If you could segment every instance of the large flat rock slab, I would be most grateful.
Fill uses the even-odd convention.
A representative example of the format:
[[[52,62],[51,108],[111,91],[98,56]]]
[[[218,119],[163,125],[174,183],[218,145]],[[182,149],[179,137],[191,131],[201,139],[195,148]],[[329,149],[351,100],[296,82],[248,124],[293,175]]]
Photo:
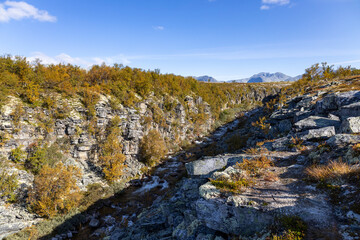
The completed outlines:
[[[299,132],[299,137],[303,140],[318,140],[327,139],[335,135],[336,134],[334,125],[329,127],[327,127],[316,129],[310,129],[304,132],[300,133]]]
[[[306,118],[295,123],[294,126],[297,131],[302,131],[310,129],[317,129],[331,126],[335,126],[336,127],[340,125],[340,122],[341,121],[328,118],[316,116],[311,116],[307,118]]]

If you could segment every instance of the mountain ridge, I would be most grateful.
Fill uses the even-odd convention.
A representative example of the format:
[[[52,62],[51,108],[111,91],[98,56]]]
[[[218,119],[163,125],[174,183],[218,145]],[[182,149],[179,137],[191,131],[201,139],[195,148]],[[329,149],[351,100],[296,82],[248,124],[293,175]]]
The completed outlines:
[[[297,75],[299,76],[292,77],[280,72],[273,73],[265,72],[261,72],[259,73],[254,75],[248,78],[239,79],[231,80],[226,81],[226,82],[237,83],[250,83],[271,82],[281,82],[285,81],[290,82],[299,80],[302,76],[303,75]],[[196,80],[204,82],[221,82],[210,76],[205,75],[203,76],[195,77]]]
[[[219,81],[212,77],[207,75],[203,75],[205,76],[193,77],[197,80],[203,82],[219,82]]]

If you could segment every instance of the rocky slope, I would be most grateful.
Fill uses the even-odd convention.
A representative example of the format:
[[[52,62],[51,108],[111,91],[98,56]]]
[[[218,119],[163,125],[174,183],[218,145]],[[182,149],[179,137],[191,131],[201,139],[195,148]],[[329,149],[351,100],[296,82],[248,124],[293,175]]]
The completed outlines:
[[[67,165],[73,165],[79,168],[82,174],[77,183],[80,189],[85,191],[87,186],[96,183],[106,187],[108,183],[104,180],[104,176],[98,163],[99,153],[99,144],[103,135],[111,121],[116,116],[121,119],[118,127],[121,129],[121,141],[126,167],[123,172],[122,183],[139,177],[144,174],[145,165],[140,160],[139,156],[141,139],[152,129],[156,129],[165,140],[170,151],[178,151],[180,146],[190,143],[204,136],[213,129],[215,119],[209,105],[197,96],[186,96],[182,104],[174,98],[171,110],[167,106],[168,98],[152,96],[143,101],[137,103],[135,107],[127,107],[119,104],[115,106],[108,95],[100,95],[100,99],[95,106],[95,118],[89,121],[87,117],[88,111],[80,100],[75,98],[64,98],[58,94],[57,102],[61,109],[47,109],[40,107],[29,106],[18,98],[9,95],[1,110],[0,127],[1,142],[0,153],[5,164],[2,168],[2,172],[16,176],[19,188],[15,191],[18,197],[17,203],[9,204],[4,201],[0,202],[0,238],[35,224],[43,219],[28,211],[26,203],[27,191],[32,185],[34,178],[33,172],[26,171],[22,166],[24,159],[19,159],[18,164],[12,159],[13,151],[17,149],[26,153],[30,147],[39,142],[48,146],[57,146],[62,155],[61,160]],[[229,97],[229,103],[241,103],[252,99],[257,102],[263,99],[270,94],[276,94],[281,87],[275,86],[269,91],[261,87],[256,90],[240,95],[233,99]],[[204,114],[204,120],[200,123],[194,120],[194,116],[200,113]],[[91,126],[95,128],[96,132],[91,132]]]
[[[213,139],[222,148],[230,143],[229,139],[246,137],[247,146],[234,152],[212,156],[203,156],[192,162],[174,159],[161,170],[171,173],[171,167],[185,166],[188,175],[178,182],[174,188],[168,188],[162,176],[139,186],[137,193],[158,192],[156,199],[149,198],[148,208],[141,207],[130,214],[123,212],[123,208],[129,208],[134,202],[130,201],[125,205],[111,205],[114,211],[105,215],[96,209],[89,218],[98,221],[92,227],[90,239],[96,239],[107,236],[103,239],[243,239],[306,239],[359,239],[360,219],[358,196],[359,190],[358,181],[359,155],[356,147],[360,140],[358,134],[360,130],[360,90],[344,90],[337,92],[335,86],[344,85],[343,81],[337,80],[321,87],[322,91],[315,91],[293,98],[286,102],[277,104],[270,110],[266,108],[249,112],[235,122],[228,132]],[[310,179],[308,168],[314,165],[327,166],[340,157],[340,162],[352,167],[351,173],[343,170],[334,178],[330,177],[317,182]],[[255,122],[265,115],[264,128]],[[345,82],[349,86],[355,82],[359,82],[360,78],[354,78]],[[248,181],[248,185],[238,183],[239,179]],[[263,165],[251,165],[251,162],[260,163]],[[248,135],[244,137],[244,130]],[[331,171],[336,172],[334,166]],[[230,184],[235,182],[239,185]]]

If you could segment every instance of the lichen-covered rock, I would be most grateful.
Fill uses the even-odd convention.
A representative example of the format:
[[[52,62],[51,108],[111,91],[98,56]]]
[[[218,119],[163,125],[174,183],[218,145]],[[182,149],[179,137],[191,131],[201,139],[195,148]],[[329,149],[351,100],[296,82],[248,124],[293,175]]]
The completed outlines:
[[[252,207],[237,207],[230,203],[225,204],[223,201],[199,199],[196,203],[196,207],[197,215],[200,220],[205,222],[206,226],[212,229],[223,232],[229,234],[239,235],[246,236],[252,236],[256,234],[265,230],[272,222],[273,218],[270,214],[257,210]]]
[[[350,91],[346,92],[333,94],[330,94],[326,96],[322,99],[317,102],[316,105],[316,109],[317,113],[322,114],[327,112],[336,110],[343,106],[347,105],[360,101],[360,91]]]
[[[20,205],[11,205],[5,206],[5,202],[0,202],[0,239],[2,239],[7,236],[13,233],[17,232],[38,222],[40,219],[36,217],[36,215],[30,213]]]
[[[342,107],[341,108],[338,112],[338,115],[341,116],[343,117],[341,118],[352,117],[356,117],[360,116],[360,102],[355,102],[357,103],[351,103],[353,104],[346,105]]]
[[[263,147],[271,151],[285,151],[289,149],[290,139],[287,137],[281,137],[283,138],[278,138],[273,141],[268,142],[264,143]]]
[[[200,160],[195,161],[188,163],[185,164],[186,168],[189,175],[202,176],[207,176],[213,172],[222,168],[226,166],[227,164],[227,159],[219,157],[215,158],[207,158]]]
[[[328,111],[337,110],[336,97],[334,94],[330,94],[330,95],[324,97],[323,99],[319,100],[316,104],[316,112],[321,114],[326,112]]]
[[[341,128],[341,132],[344,133],[360,133],[360,117],[350,117],[346,119],[342,122]]]
[[[360,142],[360,137],[359,135],[345,134],[336,134],[336,135],[327,140],[326,143],[333,147],[344,147],[349,145],[350,144],[355,144]]]
[[[294,124],[295,128],[297,131],[301,131],[309,129],[314,129],[327,127],[331,126],[335,126],[336,127],[340,125],[340,121],[335,120],[323,117],[315,116],[311,116],[309,117],[299,121]]]
[[[199,191],[199,195],[205,199],[209,199],[216,198],[220,197],[221,193],[211,182],[209,182],[205,184],[201,186],[200,185]]]
[[[223,168],[223,167],[230,166],[234,165],[237,162],[241,162],[244,157],[241,155],[231,156],[233,155],[222,155],[224,156],[210,157],[206,157],[200,160],[198,160],[188,163],[185,164],[188,174],[194,176],[209,177],[213,172]]]
[[[288,110],[286,109],[279,109],[281,110],[274,111],[270,117],[271,119],[282,120],[286,119],[290,119],[294,117],[295,113],[296,112]]]
[[[311,129],[304,132],[298,134],[302,140],[315,140],[315,139],[319,140],[323,139],[327,139],[335,135],[336,134],[334,125],[329,127],[327,127],[316,129]]]

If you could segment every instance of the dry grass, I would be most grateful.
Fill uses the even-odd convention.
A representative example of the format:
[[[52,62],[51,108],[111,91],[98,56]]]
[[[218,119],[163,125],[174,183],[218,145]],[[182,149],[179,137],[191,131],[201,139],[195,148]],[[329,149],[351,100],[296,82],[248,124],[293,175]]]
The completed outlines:
[[[264,180],[270,182],[275,182],[279,180],[279,178],[277,174],[273,172],[267,171],[264,174]]]
[[[338,180],[349,175],[350,174],[355,171],[349,164],[342,162],[331,161],[328,165],[324,166],[312,166],[306,169],[305,172],[308,176],[310,180],[318,181],[337,180]]]
[[[254,155],[259,154],[261,150],[258,148],[249,148],[243,151],[245,154],[251,155]]]
[[[269,167],[273,164],[272,163],[271,159],[263,155],[262,156],[251,159],[244,159],[242,163],[237,163],[237,165],[236,166],[241,169],[246,171],[250,176],[256,176],[261,175],[264,169]]]
[[[262,147],[256,147],[254,148],[249,148],[243,151],[246,154],[250,155],[265,154],[269,152],[266,148]]]

